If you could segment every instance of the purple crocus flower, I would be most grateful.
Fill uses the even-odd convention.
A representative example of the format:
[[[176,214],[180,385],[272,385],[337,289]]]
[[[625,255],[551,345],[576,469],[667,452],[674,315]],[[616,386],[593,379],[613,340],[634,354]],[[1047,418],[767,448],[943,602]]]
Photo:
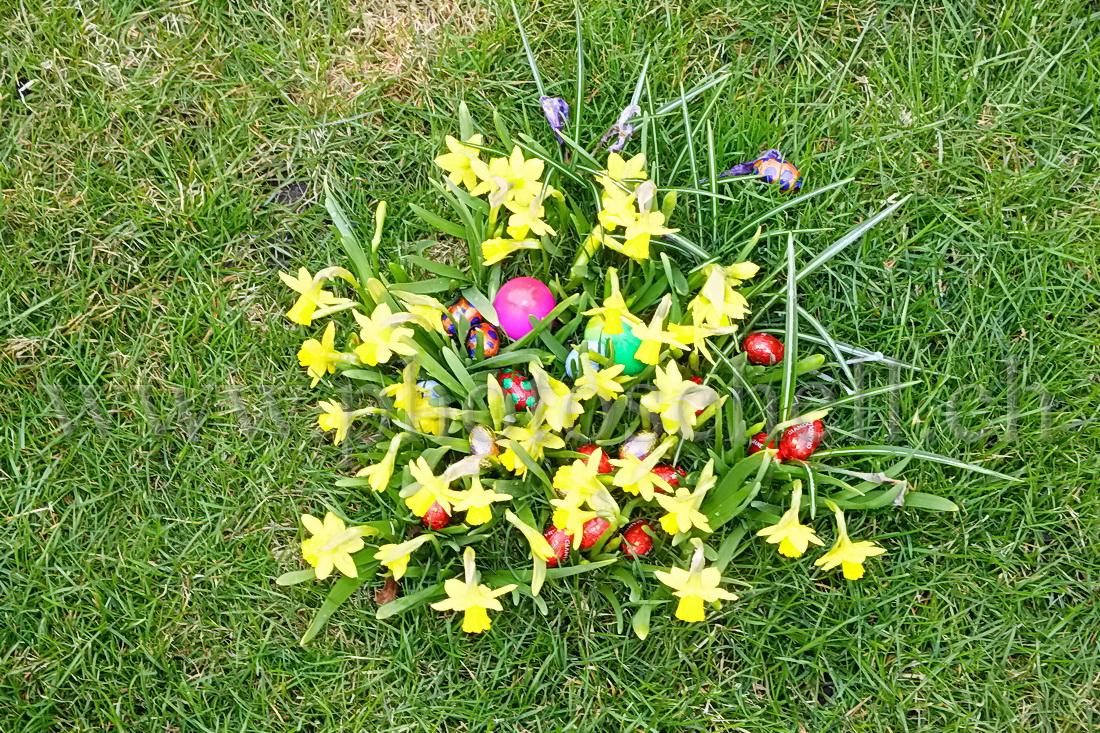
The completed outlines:
[[[548,122],[559,142],[564,145],[564,140],[560,134],[564,126],[568,123],[569,117],[569,108],[567,103],[562,98],[558,97],[541,96],[539,101]]]
[[[638,105],[633,104],[626,107],[622,112],[616,123],[607,132],[602,138],[598,147],[602,147],[612,137],[617,136],[617,140],[608,147],[608,151],[618,153],[622,151],[631,137],[634,130],[634,125],[628,122],[634,115],[640,113],[641,109]]]

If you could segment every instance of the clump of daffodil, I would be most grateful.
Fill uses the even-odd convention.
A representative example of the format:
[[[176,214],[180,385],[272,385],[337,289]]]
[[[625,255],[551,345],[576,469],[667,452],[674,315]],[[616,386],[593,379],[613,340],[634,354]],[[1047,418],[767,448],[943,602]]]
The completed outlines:
[[[502,238],[498,237],[482,242],[481,247],[484,266],[490,266],[503,260],[515,252],[522,249],[540,249],[539,240],[530,239]]]
[[[438,156],[433,162],[448,173],[448,178],[457,185],[462,185],[471,191],[478,186],[478,178],[471,164],[474,160],[479,162],[480,150],[474,146],[483,146],[483,137],[479,134],[473,134],[465,144],[450,135],[445,136],[445,142],[449,152]]]
[[[657,389],[644,395],[640,403],[648,410],[661,416],[664,431],[671,434],[681,433],[688,441],[693,438],[698,412],[703,410],[718,400],[718,393],[712,388],[682,378],[677,363],[671,359],[663,370],[659,365],[655,371],[654,381]]]
[[[715,328],[702,323],[693,323],[689,324],[669,324],[668,329],[676,339],[688,347],[693,348],[711,362],[715,361],[708,348],[707,339],[719,336],[731,335],[737,331],[737,327],[732,325],[725,327]]]
[[[441,334],[447,334],[441,316],[448,313],[447,309],[434,297],[417,293],[396,290],[392,293],[406,308],[415,323],[426,331],[434,331]],[[383,297],[376,297],[376,301],[381,301]]]
[[[680,230],[664,227],[665,215],[662,211],[654,208],[655,203],[656,185],[651,181],[644,181],[634,192],[634,202],[637,206],[637,211],[633,216],[633,220],[626,224],[622,244],[613,238],[607,242],[608,246],[635,260],[644,260],[650,257],[650,241],[652,237],[661,236]]]
[[[483,584],[478,584],[478,575],[475,564],[475,550],[471,547],[467,547],[463,555],[464,571],[464,579],[455,578],[445,581],[444,588],[448,597],[441,601],[431,604],[432,609],[441,610],[464,611],[462,630],[468,633],[480,633],[490,629],[491,623],[487,610],[502,611],[502,606],[498,597],[516,588],[516,584],[510,584],[494,590]]]
[[[375,307],[370,318],[356,311],[352,313],[360,326],[359,336],[362,342],[356,347],[356,354],[363,363],[370,366],[387,363],[393,354],[412,356],[418,353],[417,347],[410,341],[414,330],[400,325],[415,319],[410,313],[400,313],[394,314],[387,304],[381,303]]]
[[[752,262],[742,262],[724,268],[720,265],[712,263],[704,266],[703,271],[706,279],[698,294],[689,304],[694,324],[717,328],[728,327],[743,319],[749,311],[748,303],[744,296],[735,289],[745,280],[753,278],[760,268]]]
[[[673,594],[680,599],[675,612],[676,617],[685,622],[700,622],[705,620],[704,604],[719,604],[724,600],[732,601],[737,599],[736,595],[720,588],[721,574],[717,568],[705,566],[703,543],[697,537],[691,541],[695,548],[689,569],[674,567],[667,571],[655,571],[654,575],[663,584],[673,589]]]
[[[575,396],[577,400],[583,401],[596,397],[606,401],[612,401],[618,399],[623,391],[622,383],[630,378],[620,375],[625,368],[622,364],[611,365],[597,370],[588,358],[579,359],[581,365],[582,373],[575,381]]]
[[[611,464],[617,468],[612,480],[613,484],[632,494],[641,496],[645,501],[652,501],[657,490],[667,493],[672,492],[669,483],[652,471],[661,459],[676,442],[676,438],[668,437],[659,444],[649,455],[642,459],[628,453],[623,458],[610,460]]]
[[[700,507],[708,492],[717,481],[713,471],[713,458],[704,466],[694,491],[689,491],[685,488],[677,488],[675,495],[657,494],[655,498],[660,505],[667,513],[659,519],[662,527],[669,535],[685,534],[695,528],[708,533],[712,532],[706,516],[700,511]]]
[[[385,544],[380,546],[373,557],[391,571],[394,580],[400,580],[407,570],[411,555],[424,544],[431,540],[433,536],[429,534],[423,534],[413,539],[399,544]]]
[[[603,318],[602,333],[606,335],[614,335],[622,332],[625,324],[628,328],[641,323],[641,320],[630,312],[621,293],[616,268],[608,268],[607,277],[610,285],[611,293],[603,302],[601,306],[586,310],[584,315],[597,316]]]
[[[521,207],[527,207],[540,194],[561,197],[560,193],[540,181],[544,168],[544,162],[538,158],[524,159],[521,149],[515,145],[509,157],[493,158],[487,164],[479,160],[470,160],[470,166],[481,182],[470,192],[476,196],[486,193],[490,193],[490,206],[496,206],[512,202]]]
[[[867,558],[883,554],[887,551],[871,541],[865,541],[853,542],[848,536],[844,514],[833,502],[827,502],[835,514],[837,526],[838,537],[832,548],[826,553],[815,561],[814,565],[822,568],[827,571],[841,565],[844,578],[848,580],[857,580],[863,577],[865,571],[863,564]]]
[[[325,431],[335,431],[333,441],[337,446],[346,438],[347,434],[355,419],[365,415],[379,412],[378,408],[369,407],[353,411],[345,411],[340,402],[333,400],[322,400],[317,404],[323,411],[318,417],[318,426]]]
[[[348,577],[358,577],[355,562],[351,555],[364,547],[362,536],[375,533],[373,528],[365,526],[347,527],[344,521],[329,511],[323,521],[308,514],[301,515],[302,525],[313,535],[301,543],[302,557],[315,569],[315,577],[322,580],[328,577],[335,568]]]
[[[777,523],[764,528],[757,532],[757,536],[765,537],[767,543],[778,544],[778,552],[783,556],[793,558],[801,557],[806,551],[810,543],[823,546],[823,541],[817,537],[813,528],[800,523],[799,517],[802,492],[802,484],[801,480],[794,480],[790,509],[785,512]]]
[[[533,361],[528,365],[539,396],[539,406],[537,411],[554,431],[560,431],[573,427],[577,417],[584,413],[584,408],[577,396],[564,383],[549,376],[537,361]]]
[[[520,458],[516,449],[522,449],[536,462],[542,460],[545,450],[561,449],[565,446],[565,441],[550,428],[542,418],[541,411],[532,417],[527,426],[512,425],[502,430],[497,443],[504,449],[499,458],[502,465],[508,470],[520,477],[526,476],[528,467]]]
[[[649,365],[657,365],[663,344],[681,349],[687,349],[686,345],[677,339],[676,335],[663,327],[671,307],[671,295],[666,294],[659,303],[653,315],[649,324],[640,323],[632,325],[632,334],[641,341],[634,355],[637,360]]]
[[[367,478],[371,489],[376,492],[380,492],[386,489],[393,475],[396,455],[403,437],[403,433],[397,433],[390,442],[386,453],[381,462],[360,469],[355,475],[356,477]]]
[[[332,267],[321,270],[313,277],[305,267],[299,269],[297,277],[280,271],[278,276],[286,285],[299,294],[298,299],[286,315],[290,320],[301,325],[310,326],[314,318],[319,318],[356,306],[355,300],[339,297],[330,291],[323,289],[324,282],[333,277],[340,277],[354,286],[356,281],[349,271],[340,267]]]
[[[478,476],[473,476],[469,490],[452,492],[451,498],[455,501],[454,511],[466,511],[465,522],[473,527],[481,525],[492,519],[492,504],[498,502],[504,502],[514,498],[508,494],[498,493],[490,489],[485,488]]]
[[[392,397],[396,408],[405,412],[414,430],[434,435],[442,435],[444,428],[445,419],[456,414],[456,410],[432,404],[430,391],[417,383],[417,366],[415,362],[411,362],[402,370],[403,380],[380,389],[380,395]]]
[[[325,375],[334,373],[337,363],[359,364],[359,360],[354,353],[343,353],[335,350],[335,336],[336,328],[335,323],[329,322],[322,336],[322,340],[310,339],[305,341],[297,354],[300,365],[306,368],[309,375],[313,378],[310,386],[314,388]]]

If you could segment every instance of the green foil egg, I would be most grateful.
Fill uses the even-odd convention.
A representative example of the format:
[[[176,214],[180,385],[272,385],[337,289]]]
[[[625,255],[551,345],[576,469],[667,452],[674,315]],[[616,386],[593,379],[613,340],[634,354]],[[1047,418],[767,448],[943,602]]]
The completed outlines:
[[[629,376],[637,375],[646,368],[645,364],[633,357],[641,344],[641,340],[634,336],[628,325],[624,323],[624,330],[617,334],[603,335],[603,319],[597,316],[590,320],[584,333],[585,340],[594,340],[599,339],[603,344],[609,344],[608,355],[612,356],[613,362],[624,366],[623,374]]]

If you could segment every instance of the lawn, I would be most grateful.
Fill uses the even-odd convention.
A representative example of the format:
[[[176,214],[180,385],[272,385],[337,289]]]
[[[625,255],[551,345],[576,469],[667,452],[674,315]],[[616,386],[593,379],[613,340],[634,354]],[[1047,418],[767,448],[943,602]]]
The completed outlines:
[[[731,81],[691,101],[690,113],[710,120],[722,168],[777,145],[804,170],[807,191],[850,177],[852,182],[767,220],[754,260],[779,267],[792,228],[804,260],[896,198],[913,194],[897,212],[811,278],[802,304],[841,339],[920,367],[918,386],[852,410],[829,440],[912,444],[1021,477],[1013,484],[926,463],[906,470],[913,486],[958,500],[954,515],[893,509],[861,517],[854,528],[889,548],[858,584],[778,559],[772,548],[754,542],[728,570],[746,583],[710,624],[691,627],[661,615],[645,643],[618,629],[608,601],[579,582],[549,592],[550,616],[514,611],[489,634],[468,639],[451,620],[426,610],[378,622],[370,583],[307,648],[297,643],[328,584],[276,587],[273,577],[300,567],[298,514],[337,504],[365,516],[373,509],[333,486],[333,472],[356,464],[313,426],[315,392],[293,358],[302,336],[282,315],[290,303],[276,271],[343,260],[320,200],[327,177],[363,230],[376,200],[389,201],[386,252],[396,255],[431,233],[408,205],[443,206],[426,184],[443,135],[455,132],[460,99],[489,131],[493,113],[549,142],[526,59],[508,4],[447,0],[323,3],[311,0],[261,2],[64,3],[0,0],[0,279],[0,731],[155,731],[1085,731],[1100,728],[1100,279],[1099,12],[1085,1],[996,3],[592,2],[583,9],[587,75],[583,138],[596,141],[629,98],[646,52],[652,55],[643,105],[660,106],[727,64]],[[575,95],[575,6],[555,0],[521,7],[550,94]],[[733,234],[783,200],[769,188],[745,187],[712,218],[685,196],[675,222],[710,251],[730,253],[746,242]],[[693,127],[689,149],[681,116],[653,121],[633,143],[681,185],[707,166],[706,129]],[[869,362],[858,369],[869,385],[909,376],[910,371]]]

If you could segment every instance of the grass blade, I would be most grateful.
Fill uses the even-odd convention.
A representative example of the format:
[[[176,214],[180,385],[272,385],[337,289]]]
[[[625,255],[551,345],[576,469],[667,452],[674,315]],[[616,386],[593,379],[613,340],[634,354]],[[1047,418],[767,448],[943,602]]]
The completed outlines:
[[[796,382],[795,366],[797,361],[798,316],[796,266],[793,234],[789,234],[787,250],[787,275],[785,327],[783,367],[783,376],[780,395],[779,422],[785,422],[790,419],[791,410],[793,405]]]

